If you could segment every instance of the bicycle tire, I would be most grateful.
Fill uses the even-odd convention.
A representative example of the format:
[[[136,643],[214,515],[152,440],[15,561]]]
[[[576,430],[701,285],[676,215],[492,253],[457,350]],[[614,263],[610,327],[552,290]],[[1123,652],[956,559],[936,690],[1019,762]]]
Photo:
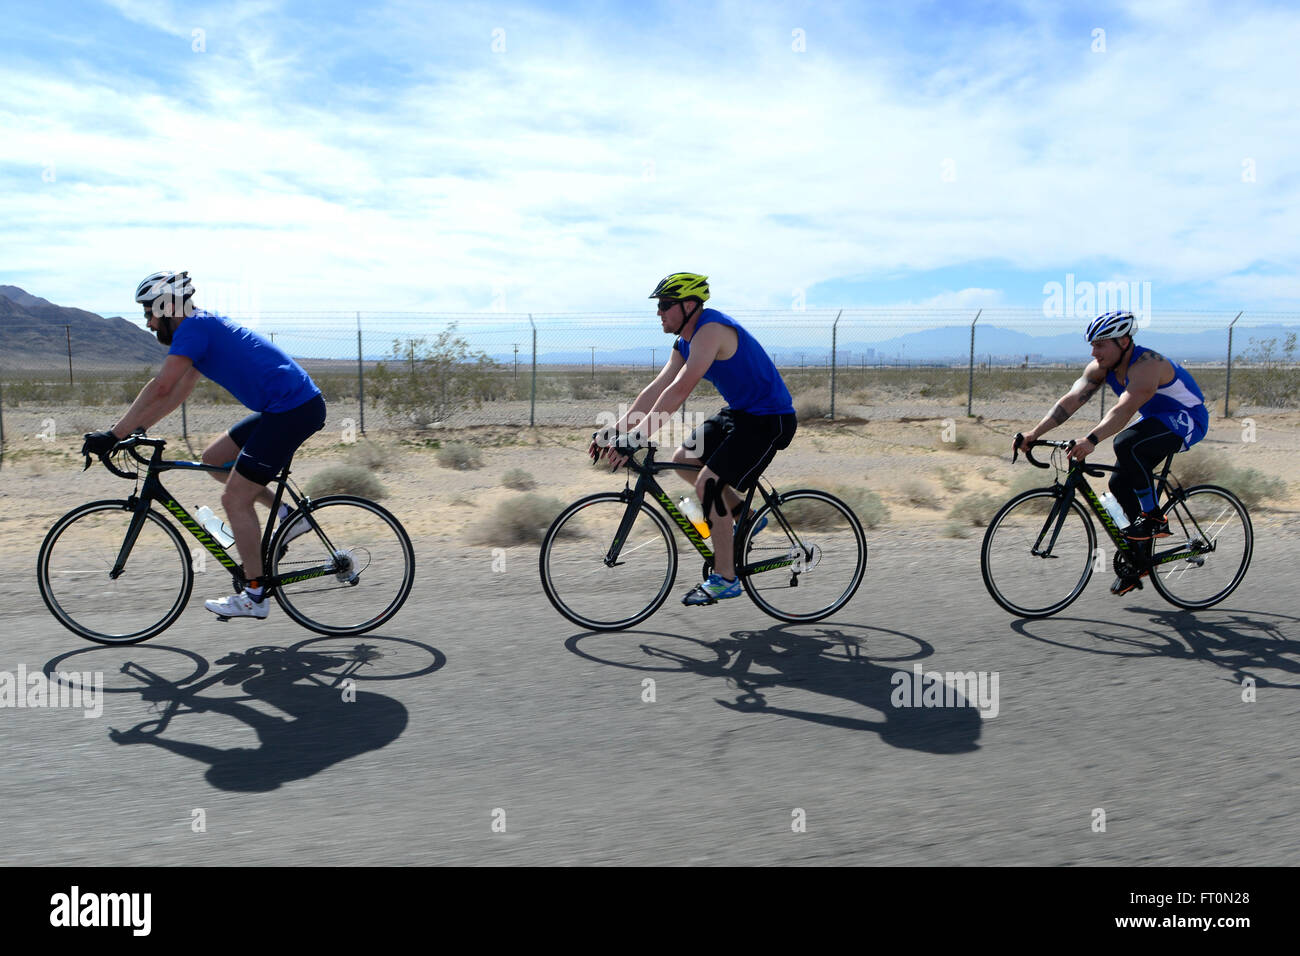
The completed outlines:
[[[981,571],[986,588],[997,603],[1012,614],[1027,618],[1044,618],[1059,612],[1076,600],[1086,587],[1094,569],[1096,557],[1096,532],[1093,522],[1076,496],[1071,496],[1067,506],[1068,510],[1050,557],[1034,556],[1032,552],[1046,521],[1061,498],[1056,488],[1031,489],[1010,499],[989,522],[981,548]],[[1062,598],[1057,588],[1049,589],[1058,578],[1074,581]],[[1063,567],[1079,569],[1068,571],[1069,577],[1062,577],[1052,563],[1058,560],[1069,561]],[[1050,596],[1045,604],[1028,604],[1046,591]],[[1042,543],[1050,539],[1050,528]]]
[[[1157,552],[1184,547],[1200,551],[1195,540],[1206,534],[1212,539],[1206,543],[1214,547],[1195,558],[1155,564],[1150,575],[1153,585],[1161,596],[1176,606],[1191,610],[1208,608],[1228,597],[1244,578],[1253,554],[1253,529],[1246,506],[1227,489],[1212,485],[1198,485],[1185,490],[1182,500],[1167,512],[1172,536],[1155,540]],[[1188,591],[1199,586],[1214,589],[1206,596],[1192,598]]]
[[[125,500],[100,500],[80,505],[57,520],[46,535],[37,557],[38,588],[48,609],[61,624],[80,636],[99,644],[120,645],[139,643],[164,631],[182,614],[192,592],[194,576],[191,554],[177,529],[151,507],[119,578],[109,578],[135,511],[135,505]],[[158,587],[168,576],[180,582],[175,591]]]
[[[806,623],[820,620],[840,610],[852,599],[864,578],[868,553],[865,534],[857,515],[843,501],[825,492],[812,489],[800,489],[777,495],[778,519],[771,504],[765,503],[748,526],[739,552],[743,557],[736,569],[744,590],[752,602],[768,615],[787,623]],[[754,570],[767,562],[781,562],[768,570]],[[765,516],[769,524],[760,532],[755,530]]]
[[[554,609],[574,624],[592,631],[615,631],[632,627],[650,617],[664,604],[675,582],[678,560],[676,545],[667,518],[643,499],[614,568],[606,565],[604,560],[629,504],[623,493],[605,492],[587,496],[571,504],[556,517],[543,537],[539,554],[539,571],[544,590]],[[648,601],[639,596],[643,583],[650,587]],[[630,613],[624,614],[623,607],[637,605]]]
[[[291,577],[295,571],[339,561],[337,573],[278,584],[272,594],[290,618],[313,632],[331,636],[359,635],[384,625],[401,609],[413,586],[415,570],[414,553],[409,536],[397,518],[375,502],[353,495],[332,495],[312,499],[306,507],[334,548],[333,554],[313,528],[286,543],[285,539],[306,519],[302,508],[285,517],[272,540],[266,565],[272,575]]]

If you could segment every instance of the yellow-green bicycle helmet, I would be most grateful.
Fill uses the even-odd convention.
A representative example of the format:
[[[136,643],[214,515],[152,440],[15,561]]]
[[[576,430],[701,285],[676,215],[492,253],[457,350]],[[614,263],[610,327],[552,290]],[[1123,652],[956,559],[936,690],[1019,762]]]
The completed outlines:
[[[652,299],[661,298],[680,300],[695,298],[702,302],[709,299],[708,276],[683,272],[668,275],[658,283],[655,289],[648,297]]]

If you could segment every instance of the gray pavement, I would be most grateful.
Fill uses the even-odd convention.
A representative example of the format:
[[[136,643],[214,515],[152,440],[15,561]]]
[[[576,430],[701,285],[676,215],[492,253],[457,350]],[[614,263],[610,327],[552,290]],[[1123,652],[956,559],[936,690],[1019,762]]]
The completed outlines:
[[[189,609],[172,631],[139,646],[103,649],[66,632],[44,609],[34,583],[36,541],[0,574],[0,671],[102,671],[108,692],[97,719],[70,708],[0,708],[0,807],[9,864],[1073,864],[1294,865],[1300,858],[1295,816],[1300,770],[1295,741],[1300,711],[1300,539],[1264,526],[1245,584],[1222,606],[1192,615],[1165,604],[1151,588],[1119,599],[1108,595],[1109,576],[1095,575],[1082,599],[1056,619],[1017,623],[992,603],[979,578],[979,534],[958,542],[895,530],[873,532],[866,582],[846,611],[814,626],[781,626],[743,599],[710,608],[682,608],[675,597],[639,631],[579,634],[547,604],[537,577],[535,548],[510,549],[504,573],[493,573],[491,552],[416,540],[420,574],[410,601],[391,625],[357,640],[317,639],[274,609],[270,621],[218,623],[202,609],[202,598],[227,594],[229,578],[200,574]],[[998,714],[983,720],[974,707],[892,707],[893,674],[925,670],[997,673]],[[338,684],[358,643],[371,646],[350,702]],[[260,646],[255,667],[240,673],[238,657]],[[1257,682],[1255,702],[1241,700],[1245,676]],[[156,736],[130,730],[167,716]],[[675,591],[691,586],[684,560]],[[175,688],[211,681],[187,698]]]

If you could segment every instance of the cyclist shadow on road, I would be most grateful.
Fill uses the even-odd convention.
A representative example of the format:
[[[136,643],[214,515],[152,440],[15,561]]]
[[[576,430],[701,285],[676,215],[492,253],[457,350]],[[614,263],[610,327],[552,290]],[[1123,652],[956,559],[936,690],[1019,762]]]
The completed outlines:
[[[1199,616],[1191,611],[1172,609],[1150,613],[1150,620],[1159,630],[1176,632],[1187,645],[1186,649],[1175,643],[1161,649],[1165,655],[1205,661],[1230,671],[1234,682],[1239,683],[1250,677],[1258,687],[1300,689],[1300,642],[1283,636],[1283,628],[1294,631],[1300,623],[1300,618],[1276,613],[1230,611],[1226,614]],[[1282,673],[1287,682],[1265,675],[1269,670]]]
[[[161,678],[139,665],[128,662],[121,670],[149,685],[139,691],[143,699],[162,705],[161,715],[125,731],[110,730],[110,739],[121,745],[146,743],[210,765],[206,777],[213,786],[227,791],[268,792],[287,782],[308,777],[336,763],[385,746],[403,733],[408,721],[408,711],[401,702],[381,694],[359,690],[353,676],[366,662],[367,651],[378,656],[376,645],[358,644],[353,652],[321,652],[265,646],[228,654],[216,662],[229,667],[193,685],[180,686]],[[244,722],[257,733],[259,748],[223,748],[161,736],[177,715],[212,712]],[[203,692],[218,685],[239,686],[245,697],[203,696]],[[254,701],[273,707],[285,716],[271,715],[251,705]],[[430,648],[435,657],[435,669],[442,664],[442,655]]]
[[[864,649],[870,639],[831,627],[818,627],[818,637],[786,630],[793,625],[778,625],[766,630],[742,631],[703,645],[713,653],[713,660],[701,660],[664,648],[642,643],[641,651],[649,656],[678,663],[684,669],[707,677],[723,677],[740,692],[733,701],[719,700],[720,705],[739,711],[777,715],[845,729],[878,732],[882,741],[896,747],[938,754],[956,754],[976,751],[983,721],[973,702],[957,694],[953,706],[895,706],[895,699],[911,700],[913,672],[871,661]],[[841,699],[879,712],[884,716],[877,720],[778,706],[768,700],[771,691],[800,690]],[[916,652],[892,660],[913,662],[933,655],[933,648],[920,638],[895,632],[884,632],[882,636],[902,637],[918,645]],[[576,639],[570,639],[570,650],[588,656],[576,648]],[[903,696],[904,677],[909,693]]]
[[[1016,632],[1041,643],[1093,654],[1127,657],[1160,657],[1203,661],[1228,670],[1234,683],[1249,677],[1260,687],[1300,689],[1300,641],[1286,636],[1283,632],[1300,630],[1300,617],[1261,611],[1230,611],[1194,612],[1178,609],[1153,610],[1149,607],[1131,607],[1124,610],[1133,617],[1133,623],[1110,619],[1055,618],[1050,621],[1014,621],[1010,626]],[[1268,670],[1283,676],[1268,676]]]

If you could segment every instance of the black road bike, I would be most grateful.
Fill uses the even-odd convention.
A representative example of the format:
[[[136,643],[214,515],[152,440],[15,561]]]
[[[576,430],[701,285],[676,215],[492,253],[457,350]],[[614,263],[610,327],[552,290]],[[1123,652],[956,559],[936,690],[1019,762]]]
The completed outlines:
[[[39,551],[37,573],[41,596],[54,616],[73,633],[102,644],[133,644],[158,635],[179,618],[191,594],[196,566],[204,570],[210,558],[231,574],[236,592],[247,583],[241,566],[162,485],[159,475],[167,471],[229,472],[229,467],[161,458],[165,442],[136,433],[99,458],[114,475],[137,481],[136,491],[127,499],[94,501],[73,509],[54,523]],[[268,521],[262,537],[263,585],[291,619],[311,630],[331,636],[358,635],[383,625],[399,611],[414,582],[414,552],[406,531],[394,516],[372,501],[347,494],[310,499],[288,481],[288,464],[275,479],[274,516],[286,491],[295,506],[280,523]],[[173,516],[201,545],[191,554],[177,529],[154,503]],[[140,454],[141,447],[153,449],[148,459]],[[142,473],[127,457],[144,466]]]
[[[566,619],[589,630],[610,631],[632,627],[654,614],[669,596],[677,575],[678,553],[672,530],[674,524],[702,557],[702,581],[713,571],[714,551],[655,478],[669,470],[698,472],[701,466],[655,461],[657,446],[650,444],[642,461],[628,457],[628,483],[621,492],[603,492],[579,499],[557,515],[542,540],[539,561],[542,584],[549,600]],[[864,576],[868,548],[861,523],[849,506],[826,492],[804,489],[778,494],[764,478],[748,492],[735,536],[735,567],[744,592],[761,610],[780,620],[793,623],[815,622],[843,608],[852,599]],[[749,518],[756,491],[762,498],[761,507]],[[659,503],[664,513],[651,506],[650,497]],[[633,487],[631,471],[639,475]]]
[[[1253,530],[1246,507],[1231,491],[1210,484],[1184,488],[1170,472],[1172,454],[1156,478],[1158,514],[1168,519],[1171,537],[1139,542],[1127,540],[1084,476],[1101,477],[1118,469],[1113,466],[1077,462],[1067,466],[1062,462],[1074,441],[1033,441],[1024,454],[1038,468],[1057,467],[1054,485],[1021,493],[1006,503],[989,522],[981,552],[981,568],[986,588],[997,603],[1009,612],[1025,618],[1043,618],[1063,610],[1080,596],[1094,571],[1106,567],[1104,550],[1098,548],[1095,527],[1080,498],[1103,525],[1114,547],[1113,570],[1118,576],[1149,579],[1161,596],[1178,607],[1195,610],[1211,607],[1229,596],[1245,576],[1253,551]],[[1052,447],[1052,464],[1033,458],[1033,447]]]

